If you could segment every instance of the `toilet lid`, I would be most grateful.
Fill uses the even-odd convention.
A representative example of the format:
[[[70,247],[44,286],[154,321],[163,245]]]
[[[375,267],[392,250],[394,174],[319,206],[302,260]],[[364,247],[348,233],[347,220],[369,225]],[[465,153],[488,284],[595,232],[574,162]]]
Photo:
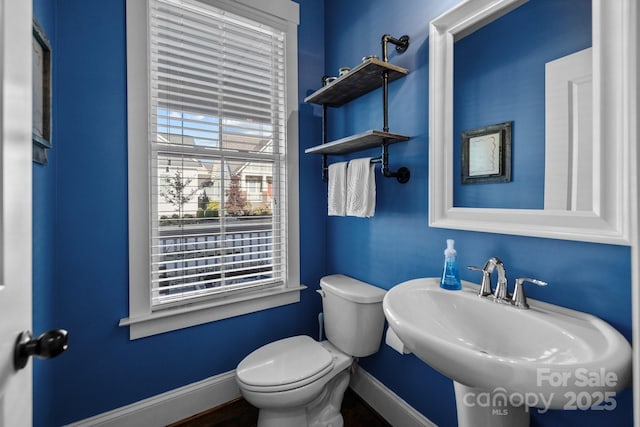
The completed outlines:
[[[237,377],[243,383],[251,386],[270,387],[296,383],[325,372],[331,368],[332,360],[331,354],[317,342],[307,336],[296,336],[270,343],[256,350],[243,359],[237,367]]]

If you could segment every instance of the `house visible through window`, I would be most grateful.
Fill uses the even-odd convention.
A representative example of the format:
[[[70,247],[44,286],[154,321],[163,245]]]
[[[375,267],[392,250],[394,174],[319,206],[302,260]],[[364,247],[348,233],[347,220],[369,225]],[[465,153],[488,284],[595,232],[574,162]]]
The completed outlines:
[[[149,247],[147,251],[148,281],[136,285],[149,288],[148,304],[139,304],[148,315],[157,310],[241,295],[277,288],[300,287],[290,283],[289,261],[297,256],[297,246],[290,247],[294,233],[288,222],[292,207],[297,207],[297,199],[291,201],[289,195],[297,185],[297,171],[286,168],[291,149],[297,155],[297,135],[288,135],[288,121],[296,75],[289,49],[296,47],[294,25],[263,12],[259,8],[293,8],[297,25],[297,6],[288,0],[278,0],[266,7],[256,0],[239,0],[237,9],[216,7],[216,1],[182,0],[148,0],[148,65],[147,141],[133,140],[130,128],[130,176],[139,173],[141,165],[148,165],[147,226]],[[130,181],[130,218],[143,212],[143,204],[132,195],[143,186]],[[127,10],[143,11],[135,0],[128,0]],[[130,127],[138,123],[132,118],[132,95],[129,91]],[[140,253],[133,253],[132,263],[141,261]],[[134,63],[129,65],[129,79],[133,76]],[[148,144],[143,151],[131,144]],[[132,292],[132,297],[141,298],[144,292]],[[147,152],[146,160],[139,159],[141,152]],[[247,9],[247,5],[255,6],[259,10]],[[128,17],[128,30],[133,26]]]

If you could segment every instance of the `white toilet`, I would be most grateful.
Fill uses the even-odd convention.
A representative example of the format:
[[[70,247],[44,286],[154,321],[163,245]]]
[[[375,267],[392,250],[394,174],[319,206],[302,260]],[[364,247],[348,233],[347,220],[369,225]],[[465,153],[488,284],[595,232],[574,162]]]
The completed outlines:
[[[340,409],[344,393],[349,383],[351,366],[356,357],[368,356],[378,351],[381,341],[385,319],[382,308],[382,300],[387,291],[343,275],[331,275],[321,279],[319,292],[323,298],[324,325],[328,341],[318,342],[307,336],[296,336],[276,341],[257,349],[242,360],[237,368],[237,379],[241,393],[247,401],[259,409],[258,427],[343,427],[343,421]]]

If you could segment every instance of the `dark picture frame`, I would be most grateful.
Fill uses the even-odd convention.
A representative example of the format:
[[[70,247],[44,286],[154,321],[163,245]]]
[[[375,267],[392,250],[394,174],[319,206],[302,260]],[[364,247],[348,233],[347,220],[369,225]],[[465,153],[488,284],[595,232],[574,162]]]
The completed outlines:
[[[462,132],[462,184],[493,183],[511,182],[511,159],[512,121],[502,123]]]
[[[34,20],[33,25],[32,70],[33,68],[32,120],[33,161],[40,164],[47,164],[48,160],[48,150],[52,147],[51,136],[51,98],[52,94],[51,59],[51,45],[42,27]]]

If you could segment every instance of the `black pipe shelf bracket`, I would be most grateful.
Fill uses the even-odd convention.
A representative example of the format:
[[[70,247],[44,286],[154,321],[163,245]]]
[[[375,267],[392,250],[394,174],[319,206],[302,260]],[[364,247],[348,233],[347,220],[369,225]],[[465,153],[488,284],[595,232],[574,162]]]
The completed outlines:
[[[380,163],[383,176],[388,177],[394,177],[401,183],[407,183],[410,178],[410,170],[403,166],[396,171],[390,171],[388,145],[409,140],[408,136],[388,132],[388,83],[408,75],[408,70],[388,62],[388,43],[394,44],[396,48],[396,52],[400,54],[406,51],[409,46],[409,36],[404,35],[397,39],[385,33],[381,38],[382,52],[382,59],[372,56],[364,58],[362,63],[329,83],[327,75],[322,78],[322,87],[304,99],[307,102],[322,105],[322,144],[306,149],[304,153],[322,154],[322,179],[328,182],[328,155],[344,154],[374,147],[381,147],[382,151],[379,157],[372,159],[372,163]],[[371,130],[330,142],[327,139],[327,107],[338,107],[382,86],[383,108],[383,130]]]

